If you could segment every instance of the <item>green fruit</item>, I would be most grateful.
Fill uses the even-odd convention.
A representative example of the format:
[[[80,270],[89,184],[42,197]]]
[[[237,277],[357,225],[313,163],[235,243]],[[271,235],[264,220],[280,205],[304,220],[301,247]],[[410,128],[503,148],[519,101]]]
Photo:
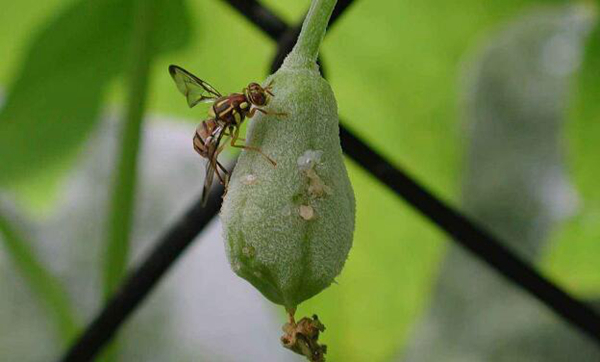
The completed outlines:
[[[249,121],[247,145],[258,148],[277,162],[277,166],[271,165],[262,154],[254,151],[243,151],[232,175],[223,204],[221,215],[226,241],[227,256],[235,273],[251,283],[272,302],[283,305],[289,310],[328,287],[341,271],[352,244],[355,215],[355,203],[353,191],[344,165],[339,136],[339,125],[336,102],[330,86],[319,74],[316,67],[287,60],[280,70],[269,78],[266,83],[273,82],[273,97],[266,111],[271,112],[284,112],[286,116],[258,114]]]

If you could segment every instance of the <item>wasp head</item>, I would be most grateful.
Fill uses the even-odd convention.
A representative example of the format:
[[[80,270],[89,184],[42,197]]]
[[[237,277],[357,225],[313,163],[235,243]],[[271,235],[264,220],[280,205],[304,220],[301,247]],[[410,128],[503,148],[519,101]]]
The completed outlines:
[[[245,95],[253,105],[258,106],[265,106],[269,101],[269,95],[273,95],[271,94],[268,88],[264,88],[260,85],[256,83],[250,83],[245,90]]]

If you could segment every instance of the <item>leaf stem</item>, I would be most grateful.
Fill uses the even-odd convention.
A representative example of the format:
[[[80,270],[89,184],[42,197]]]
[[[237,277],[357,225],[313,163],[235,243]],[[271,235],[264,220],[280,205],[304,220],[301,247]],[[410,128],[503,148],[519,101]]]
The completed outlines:
[[[138,153],[140,146],[140,138],[149,79],[149,71],[152,55],[151,32],[154,15],[153,5],[155,1],[137,0],[134,15],[134,23],[129,70],[129,78],[126,115],[120,143],[120,153],[117,160],[116,176],[112,191],[112,201],[108,217],[108,236],[105,262],[104,267],[104,294],[106,298],[110,297],[120,282],[125,272],[128,257],[137,179],[137,171]]]
[[[283,66],[287,67],[296,68],[296,67],[314,69],[318,55],[320,46],[325,35],[330,17],[338,0],[313,0],[302,26],[301,32],[294,47],[284,62]]]
[[[11,226],[11,222],[7,218],[0,214],[0,240],[3,240],[8,254],[17,269],[27,282],[33,293],[37,295],[37,299],[44,305],[54,322],[59,336],[63,343],[68,344],[77,332],[78,326],[77,319],[72,306],[67,296],[65,289],[58,279],[48,270],[36,256],[30,244],[20,232]]]
[[[125,274],[129,256],[130,240],[135,202],[135,193],[137,181],[137,165],[143,119],[149,83],[149,72],[153,54],[153,28],[156,12],[156,0],[137,0],[135,3],[128,72],[129,76],[125,122],[123,126],[120,144],[120,152],[117,160],[116,175],[112,191],[112,197],[108,217],[108,238],[107,236],[103,271],[104,297],[107,301],[115,293]],[[116,359],[116,346],[114,343],[104,356],[108,361]]]

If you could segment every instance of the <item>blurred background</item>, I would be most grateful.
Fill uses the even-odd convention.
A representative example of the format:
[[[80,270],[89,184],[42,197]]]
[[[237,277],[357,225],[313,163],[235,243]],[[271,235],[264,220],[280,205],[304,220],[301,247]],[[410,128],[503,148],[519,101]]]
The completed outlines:
[[[56,359],[76,334],[100,309],[128,267],[136,264],[162,232],[201,192],[205,165],[192,149],[191,138],[197,123],[205,117],[205,110],[189,109],[166,70],[169,64],[181,65],[225,93],[239,91],[251,81],[264,80],[277,45],[223,0],[96,0],[4,1],[0,21],[0,361],[44,361]],[[600,40],[596,2],[503,0],[447,2],[437,1],[356,0],[329,32],[322,48],[322,63],[335,93],[343,124],[393,163],[404,168],[440,197],[493,231],[559,285],[584,300],[600,302],[600,144]],[[600,350],[581,334],[446,238],[444,234],[352,161],[346,160],[358,202],[354,246],[337,284],[300,306],[299,315],[317,314],[329,329],[322,335],[330,361],[599,361]],[[112,348],[99,359],[108,361],[302,361],[279,345],[284,310],[270,303],[249,284],[232,273],[226,261],[219,222],[215,218],[124,327]],[[291,25],[300,23],[310,1],[266,0],[261,2]]]

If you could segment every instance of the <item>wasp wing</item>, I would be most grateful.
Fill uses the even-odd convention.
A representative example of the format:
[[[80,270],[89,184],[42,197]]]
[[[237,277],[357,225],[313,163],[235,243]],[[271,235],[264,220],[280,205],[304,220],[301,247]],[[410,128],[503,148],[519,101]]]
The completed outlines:
[[[178,89],[187,99],[188,104],[190,108],[194,107],[196,104],[204,102],[210,102],[222,96],[216,89],[206,82],[202,80],[180,67],[175,65],[169,65],[169,72],[176,84]]]
[[[201,202],[203,207],[206,206],[209,193],[213,180],[214,176],[214,172],[215,168],[211,165],[210,164],[210,160],[209,163],[206,168],[207,168],[203,190]]]
[[[206,171],[202,197],[202,205],[205,206],[207,201],[207,199],[214,177],[215,172],[218,172],[218,159],[217,161],[219,145],[222,138],[225,130],[225,126],[217,126],[208,138],[206,144],[208,149]]]

